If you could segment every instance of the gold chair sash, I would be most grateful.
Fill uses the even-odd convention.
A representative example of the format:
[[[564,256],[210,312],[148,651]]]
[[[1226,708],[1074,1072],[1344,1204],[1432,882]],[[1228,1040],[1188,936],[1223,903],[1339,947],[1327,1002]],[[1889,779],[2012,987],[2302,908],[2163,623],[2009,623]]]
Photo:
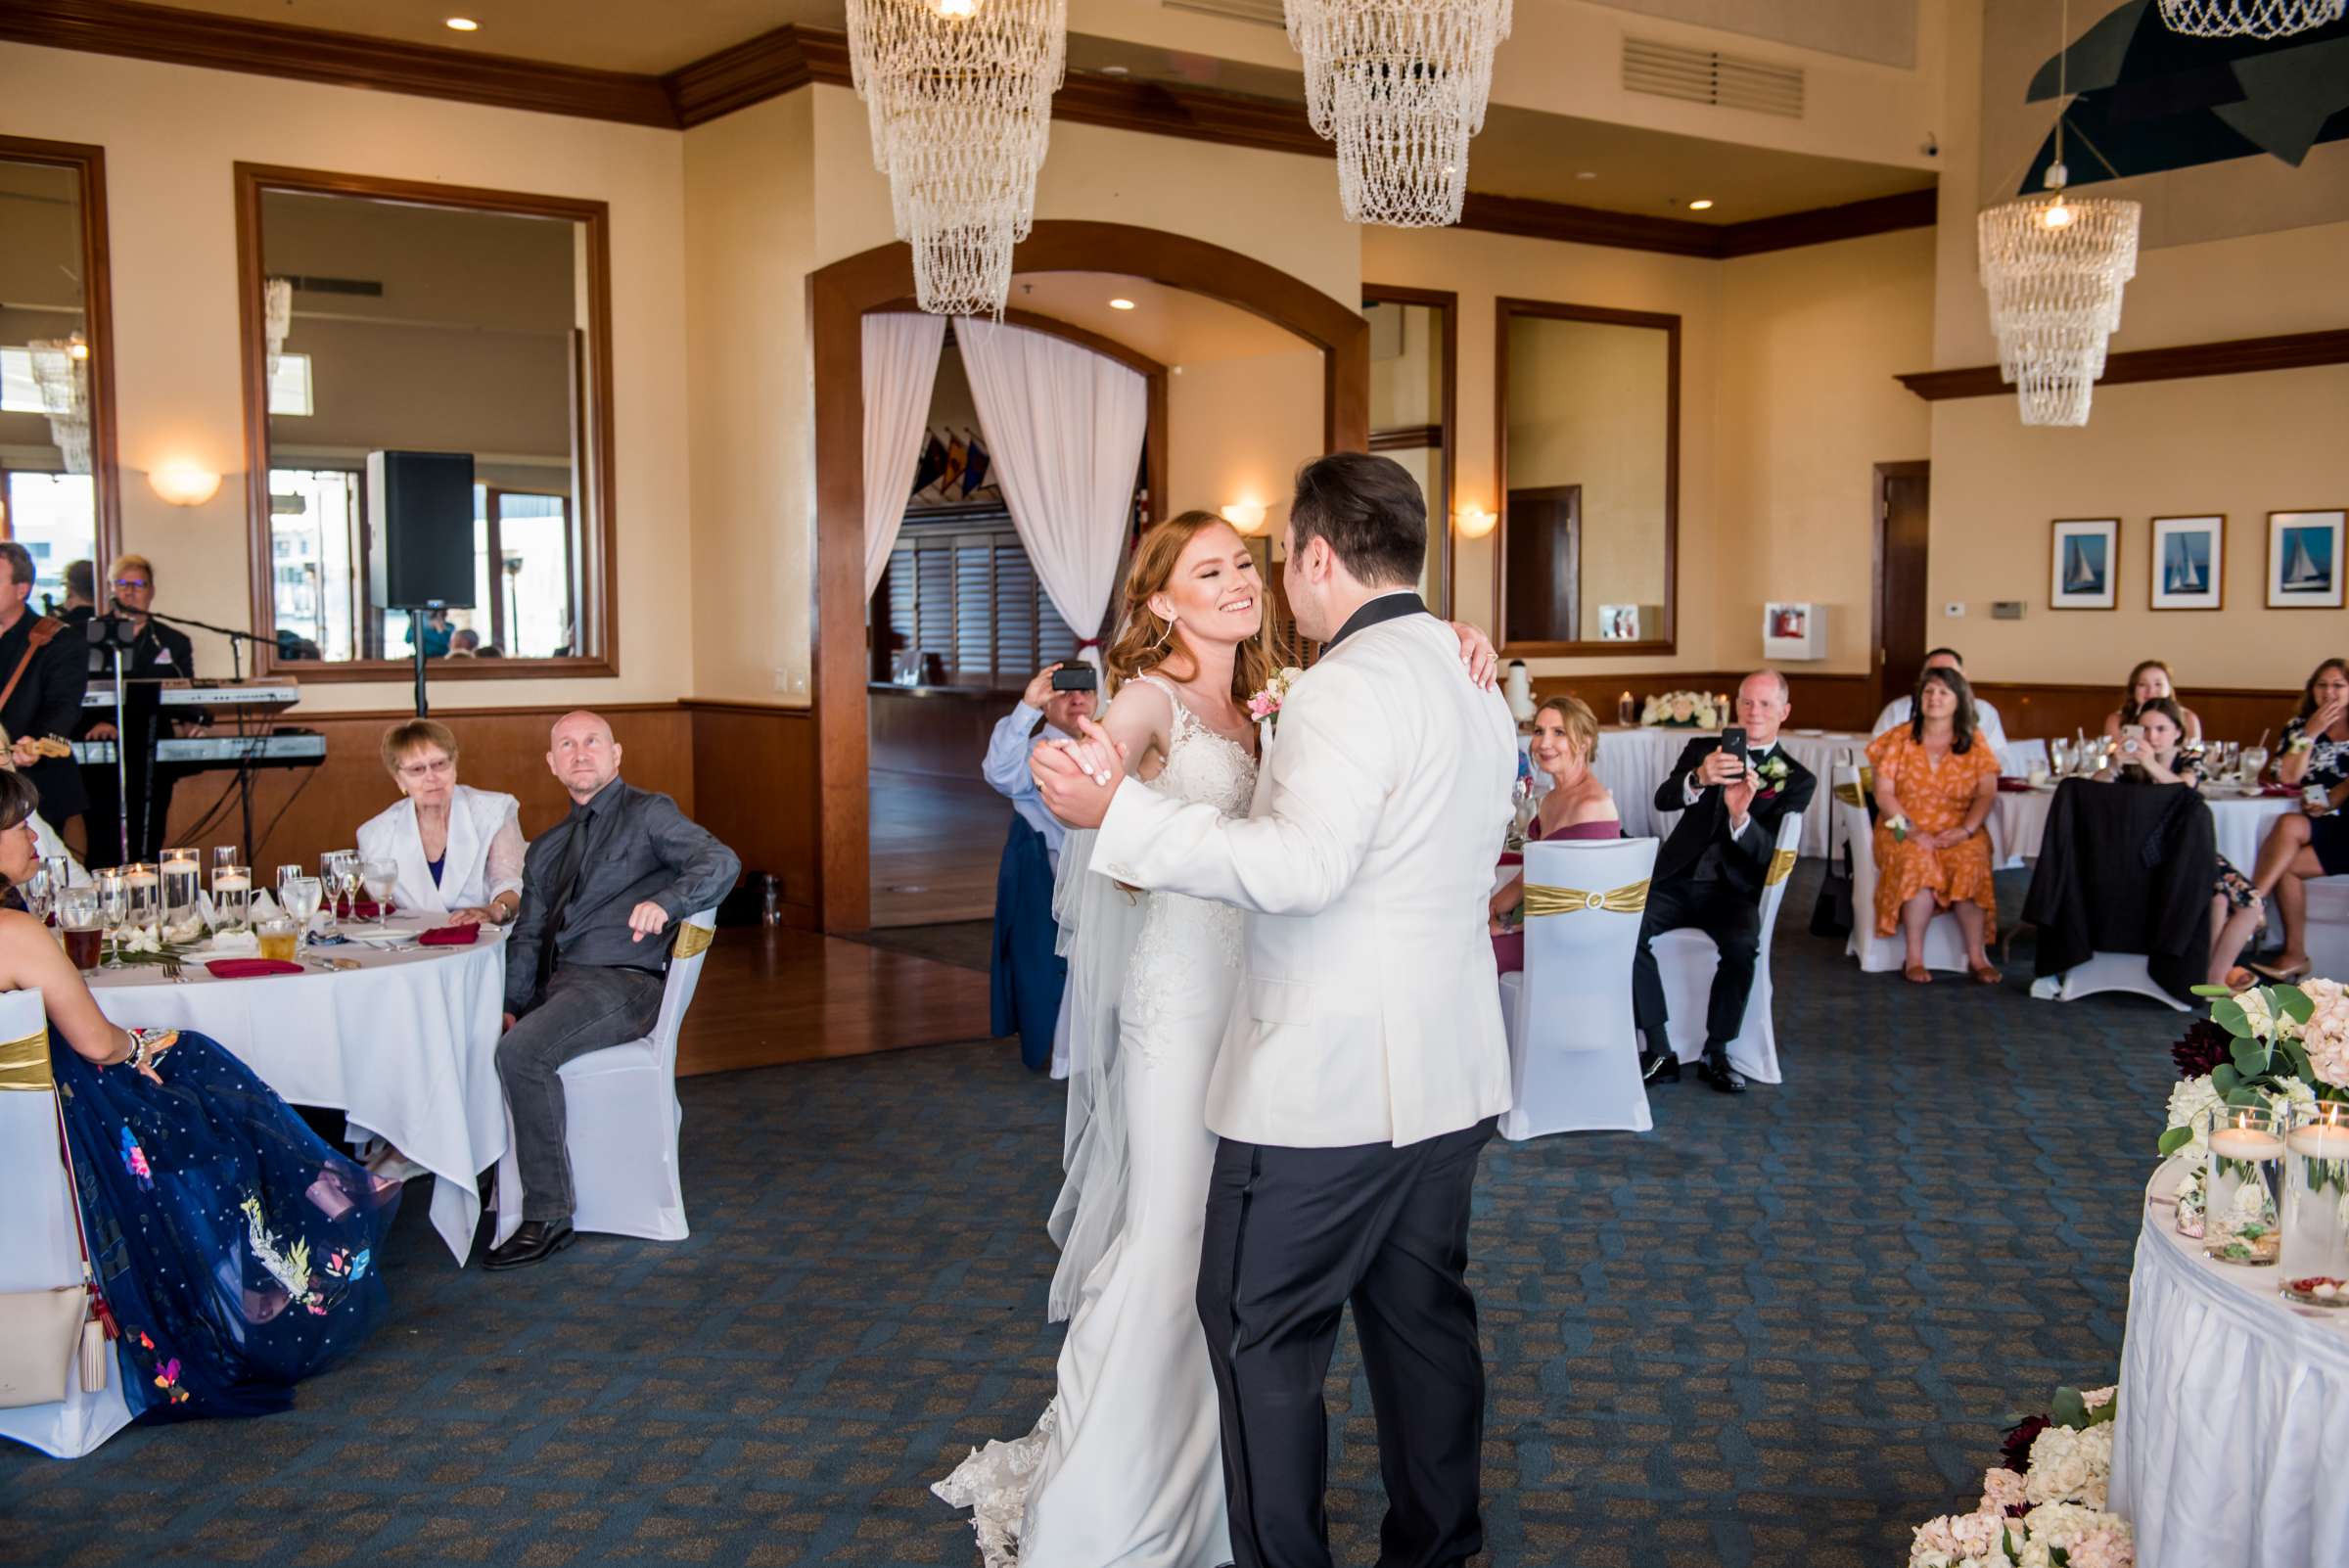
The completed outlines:
[[[679,959],[691,959],[699,956],[710,948],[715,940],[713,928],[687,923],[680,927],[673,949],[673,957]]]
[[[0,1090],[50,1091],[54,1086],[49,1035],[45,1028],[33,1036],[0,1044]]]
[[[1646,905],[1650,884],[1647,878],[1638,882],[1602,893],[1556,886],[1527,884],[1524,888],[1524,906],[1527,919],[1591,910],[1621,913],[1640,913]]]
[[[1791,873],[1797,859],[1797,851],[1781,849],[1774,852],[1766,874],[1766,885],[1774,886],[1784,881]]]
[[[1834,786],[1833,793],[1838,801],[1854,807],[1860,807],[1865,804],[1857,781],[1845,781]]]

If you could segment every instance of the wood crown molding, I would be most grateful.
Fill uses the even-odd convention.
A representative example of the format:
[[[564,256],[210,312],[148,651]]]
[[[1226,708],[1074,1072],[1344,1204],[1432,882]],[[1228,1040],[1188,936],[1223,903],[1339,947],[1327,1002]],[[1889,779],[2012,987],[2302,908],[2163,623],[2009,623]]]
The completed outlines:
[[[124,0],[0,0],[0,40],[670,129],[688,129],[810,84],[852,85],[846,33],[787,24],[660,75],[604,70],[290,24],[250,21]],[[1934,224],[1937,199],[1931,189],[1728,225],[1612,211],[1534,199],[1469,192],[1459,228],[1716,260]],[[1316,158],[1334,158],[1334,146],[1313,133],[1302,103],[1181,84],[1078,74],[1069,76],[1053,100],[1054,119]]]
[[[2349,330],[2338,329],[2124,351],[2109,354],[2099,386],[2304,368],[2349,362]],[[1996,364],[1956,369],[1904,374],[1897,378],[1906,388],[1930,401],[2000,394],[2009,390]]]

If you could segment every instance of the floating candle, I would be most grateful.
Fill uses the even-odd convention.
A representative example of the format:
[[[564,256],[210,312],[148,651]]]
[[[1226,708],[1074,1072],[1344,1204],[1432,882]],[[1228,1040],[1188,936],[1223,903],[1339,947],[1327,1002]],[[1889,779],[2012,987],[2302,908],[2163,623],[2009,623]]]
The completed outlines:
[[[2257,1128],[2243,1127],[2225,1127],[2213,1131],[2208,1140],[2211,1154],[2223,1158],[2240,1161],[2271,1161],[2280,1158],[2283,1151],[2283,1141],[2271,1132]]]
[[[2295,1128],[2287,1136],[2288,1145],[2293,1153],[2309,1158],[2332,1160],[2349,1160],[2349,1124],[2335,1123],[2321,1123]]]

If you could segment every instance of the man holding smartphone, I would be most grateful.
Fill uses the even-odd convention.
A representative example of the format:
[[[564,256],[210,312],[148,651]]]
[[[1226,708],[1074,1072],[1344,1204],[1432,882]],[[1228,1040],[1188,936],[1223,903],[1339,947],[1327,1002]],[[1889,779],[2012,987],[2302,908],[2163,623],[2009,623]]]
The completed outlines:
[[[1739,1034],[1759,953],[1761,899],[1781,822],[1805,810],[1817,788],[1815,776],[1778,745],[1779,731],[1790,712],[1789,688],[1780,672],[1765,669],[1741,681],[1736,701],[1737,724],[1719,737],[1692,739],[1656,793],[1655,807],[1681,815],[1657,856],[1634,962],[1634,1011],[1643,1041],[1641,1075],[1650,1084],[1679,1081],[1679,1065],[1668,1038],[1666,999],[1650,943],[1661,932],[1686,927],[1702,930],[1714,940],[1720,955],[1707,1008],[1706,1042],[1697,1073],[1712,1088],[1728,1093],[1744,1092],[1747,1081],[1727,1062],[1727,1043]]]
[[[1031,679],[1018,706],[995,725],[982,767],[986,783],[1011,801],[1016,814],[1006,842],[998,881],[990,971],[991,1026],[995,1038],[1020,1037],[1024,1062],[1034,1071],[1049,1066],[1067,964],[1058,954],[1052,894],[1067,829],[1043,805],[1029,766],[1029,755],[1038,740],[1076,739],[1081,719],[1096,714],[1096,669],[1088,663],[1049,665]]]

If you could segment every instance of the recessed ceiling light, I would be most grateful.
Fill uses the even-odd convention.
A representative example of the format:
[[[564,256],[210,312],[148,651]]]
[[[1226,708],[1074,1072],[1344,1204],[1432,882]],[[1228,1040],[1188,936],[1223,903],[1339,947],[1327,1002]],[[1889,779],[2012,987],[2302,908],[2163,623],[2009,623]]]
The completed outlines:
[[[1581,170],[1574,176],[1579,180],[1592,180],[1598,177],[1596,172],[1592,170]]]
[[[1112,308],[1120,310],[1131,310],[1136,308],[1135,301],[1123,298],[1113,298],[1108,302]]]
[[[1687,203],[1689,209],[1701,211],[1709,209],[1715,206],[1713,199],[1696,199]]]
[[[1129,68],[1120,65],[1111,65],[1100,68],[1102,74],[1114,76],[1124,76],[1129,74]]]
[[[479,30],[480,24],[475,19],[458,16],[445,19],[445,25],[450,29],[462,32],[473,32]]]

